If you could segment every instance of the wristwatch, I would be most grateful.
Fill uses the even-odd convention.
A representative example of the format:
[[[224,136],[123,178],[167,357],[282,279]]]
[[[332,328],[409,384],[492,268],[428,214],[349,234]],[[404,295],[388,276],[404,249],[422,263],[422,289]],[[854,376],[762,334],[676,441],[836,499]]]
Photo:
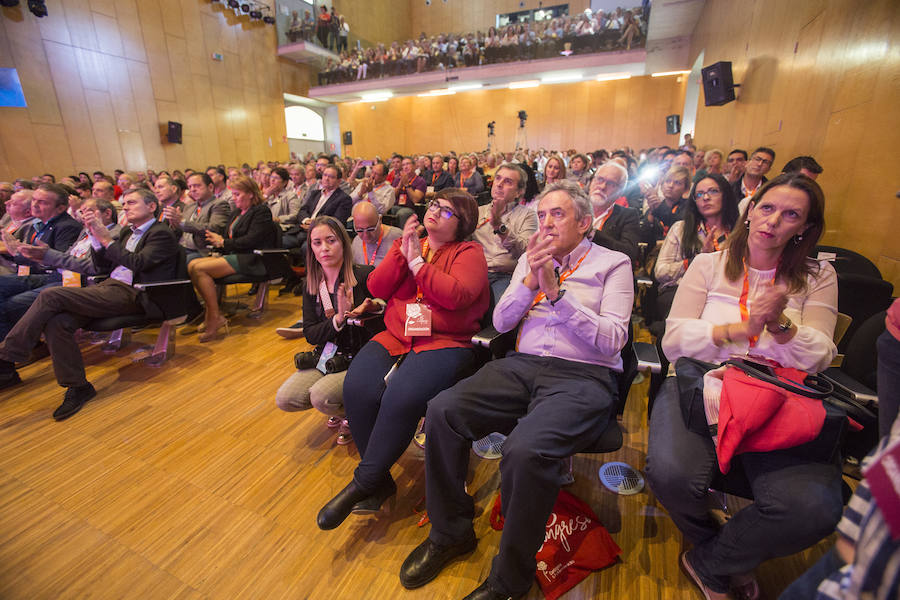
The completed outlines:
[[[560,289],[556,298],[557,299],[551,300],[549,301],[551,305],[551,306],[555,306],[555,304],[561,300],[564,295],[566,291],[567,290],[561,289]]]
[[[508,233],[508,229],[506,225],[502,223],[499,227],[494,229],[493,232],[496,235],[505,235]]]

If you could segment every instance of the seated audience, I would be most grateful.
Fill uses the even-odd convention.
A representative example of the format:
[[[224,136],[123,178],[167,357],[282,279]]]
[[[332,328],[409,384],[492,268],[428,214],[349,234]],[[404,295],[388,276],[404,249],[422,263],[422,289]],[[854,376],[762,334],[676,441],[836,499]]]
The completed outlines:
[[[354,205],[361,202],[367,201],[374,206],[378,214],[382,215],[389,211],[395,201],[395,194],[391,184],[386,181],[387,167],[383,161],[377,161],[369,168],[367,173],[350,195]]]
[[[566,167],[564,162],[561,157],[557,155],[553,155],[548,158],[544,167],[543,176],[542,189],[561,180],[567,180]]]
[[[522,598],[535,580],[536,553],[545,540],[546,526],[560,489],[559,460],[588,448],[614,415],[617,373],[622,371],[621,349],[626,342],[633,298],[633,276],[627,256],[590,243],[593,215],[589,198],[576,183],[565,181],[552,184],[540,194],[537,211],[541,229],[530,238],[527,253],[520,257],[511,284],[493,312],[494,326],[503,333],[519,327],[517,353],[489,362],[475,374],[430,401],[426,421],[426,503],[432,526],[428,538],[408,555],[400,570],[400,581],[405,588],[417,588],[434,579],[448,562],[475,549],[474,502],[465,487],[471,443],[495,431],[507,435],[500,465],[503,533],[487,579],[467,599]]]
[[[346,193],[339,188],[341,177],[341,169],[333,164],[326,164],[321,171],[320,189],[314,189],[308,194],[306,202],[299,210],[298,219],[302,231],[297,236],[301,244],[306,240],[309,224],[314,218],[320,215],[333,217],[343,224],[350,216],[352,205],[352,200]]]
[[[427,185],[424,179],[415,173],[415,163],[411,157],[403,157],[401,163],[401,172],[399,178],[395,178],[393,185],[396,201],[394,206],[390,209],[389,214],[395,215],[397,227],[402,228],[408,218],[415,213],[411,207],[424,201]]]
[[[96,216],[88,225],[95,259],[101,268],[111,269],[111,277],[97,285],[82,288],[58,287],[44,290],[0,344],[0,390],[17,384],[21,381],[13,363],[26,361],[43,334],[48,344],[56,378],[60,386],[67,388],[63,402],[53,414],[55,420],[64,420],[77,412],[96,395],[95,389],[86,379],[82,357],[74,335],[76,330],[95,318],[115,315],[142,314],[149,302],[144,293],[133,287],[133,283],[143,283],[175,279],[177,274],[178,242],[170,229],[156,220],[157,200],[149,190],[138,189],[125,195],[122,201],[131,227],[123,231],[119,240],[113,240],[111,232]]]
[[[217,338],[219,328],[225,327],[227,333],[227,320],[220,313],[218,306],[215,279],[238,273],[249,276],[261,276],[267,273],[260,257],[251,252],[255,249],[273,248],[276,243],[276,233],[271,211],[266,205],[255,181],[239,175],[231,182],[231,191],[236,207],[230,216],[224,236],[213,231],[205,231],[205,242],[225,255],[217,257],[201,257],[189,262],[188,271],[195,288],[205,304],[205,314],[199,338],[199,342],[207,342]]]
[[[170,212],[176,211],[184,211],[185,204],[181,199],[181,189],[170,176],[166,174],[158,175],[153,189],[159,203],[159,209],[158,220],[170,225],[170,221],[165,217],[166,213],[165,209],[171,207]]]
[[[444,157],[436,153],[431,160],[430,167],[421,177],[425,180],[427,188],[433,188],[433,192],[439,191],[445,188],[453,186],[453,178],[451,174],[444,169]],[[426,192],[426,197],[430,197]]]
[[[477,197],[480,193],[484,191],[484,181],[482,176],[476,169],[476,158],[472,155],[462,155],[459,160],[460,171],[454,176],[453,187],[462,188],[469,192],[473,197]]]
[[[637,210],[619,205],[615,202],[620,196],[628,181],[628,174],[626,169],[616,162],[606,162],[595,171],[588,188],[594,216],[594,231],[592,239],[594,243],[603,247],[620,252],[629,257],[633,266],[637,266],[639,256],[640,218]]]
[[[818,185],[804,176],[785,173],[758,189],[743,216],[746,226],[735,227],[723,252],[697,254],[679,285],[667,322],[662,346],[669,361],[685,356],[709,362],[723,362],[735,354],[749,354],[803,371],[814,372],[827,368],[837,351],[832,339],[836,319],[837,279],[832,266],[807,258],[824,231],[824,197]],[[693,549],[681,555],[681,565],[707,598],[726,598],[733,587],[739,597],[752,597],[758,587],[751,573],[764,560],[801,551],[833,531],[842,511],[841,470],[837,458],[818,462],[805,455],[787,450],[736,454],[731,463],[740,463],[748,478],[754,501],[720,526],[711,518],[706,501],[711,480],[718,470],[716,445],[708,429],[701,433],[687,427],[684,410],[704,410],[703,404],[683,407],[675,378],[668,378],[656,399],[650,419],[649,444],[646,475],[654,492]]]
[[[570,159],[567,172],[565,178],[578,184],[584,189],[588,188],[593,172],[588,168],[589,161],[586,155],[582,154],[577,154]]]
[[[814,180],[823,172],[823,168],[812,156],[798,156],[787,162],[782,169],[782,173],[789,173],[798,172]]]
[[[715,149],[711,149],[703,154],[703,160],[701,166],[697,168],[692,182],[695,183],[707,175],[711,174],[723,175],[724,156],[721,150]]]
[[[724,248],[726,238],[735,226],[739,216],[737,202],[731,187],[722,175],[708,175],[695,184],[687,201],[682,219],[671,226],[660,250],[653,273],[658,286],[657,303],[660,317],[664,319],[669,312],[678,284],[692,261],[699,254],[717,252]]]
[[[748,157],[747,152],[741,149],[733,149],[727,156],[724,170],[724,174],[729,182],[733,183],[739,180],[743,175],[745,170]]]
[[[438,193],[429,205],[424,221],[427,238],[420,240],[417,233],[418,219],[412,216],[405,225],[402,238],[394,242],[387,256],[369,276],[368,287],[373,296],[389,299],[384,320],[387,329],[368,342],[354,359],[346,376],[344,388],[344,402],[352,434],[361,458],[350,483],[320,510],[316,522],[323,531],[337,527],[353,512],[365,514],[375,512],[397,489],[389,470],[410,443],[430,397],[455,383],[472,368],[474,357],[471,338],[480,328],[480,322],[489,305],[487,269],[483,251],[476,243],[465,241],[476,227],[477,205],[469,193],[451,188]]]
[[[661,179],[657,189],[645,195],[649,210],[644,216],[651,225],[652,236],[653,240],[659,240],[664,238],[673,224],[682,219],[685,205],[684,195],[690,188],[691,183],[689,169],[673,165]]]
[[[538,227],[537,217],[534,211],[519,203],[525,191],[526,174],[517,164],[509,163],[501,166],[495,174],[491,190],[492,199],[491,203],[478,207],[478,223],[471,238],[482,246],[488,266],[488,276],[494,301],[499,300],[509,283],[520,256],[524,253],[529,239]]]
[[[402,237],[402,230],[396,227],[384,225],[380,215],[377,211],[374,204],[363,201],[354,205],[352,212],[354,229],[356,233],[351,246],[354,264],[376,267],[380,264],[391,248],[394,241]]]
[[[771,168],[775,158],[775,151],[765,147],[761,147],[754,150],[745,166],[743,176],[732,183],[735,195],[739,200],[739,211],[743,214],[751,197],[769,180],[764,176]]]
[[[30,244],[44,244],[56,250],[65,252],[77,239],[83,226],[68,214],[69,198],[65,189],[57,184],[42,183],[31,194],[31,213],[34,218],[22,233],[21,241]],[[0,297],[9,297],[11,288],[14,294],[32,287],[21,287],[29,282],[32,275],[36,277],[45,273],[41,265],[33,262],[21,256],[11,256],[11,260],[25,269],[27,273],[21,274],[15,280],[4,277],[0,285]]]
[[[213,184],[213,193],[215,200],[228,202],[230,211],[234,209],[231,193],[227,185],[227,175],[226,170],[222,167],[217,167],[211,166],[206,169],[206,173],[210,178]]]
[[[229,221],[230,208],[228,202],[216,200],[214,196],[212,180],[206,173],[193,173],[186,179],[189,199],[181,210],[176,204],[163,208],[163,214],[169,225],[180,238],[180,244],[186,248],[188,264],[194,260],[208,255],[206,232],[212,232],[222,236]]]
[[[269,173],[268,185],[263,192],[263,196],[273,218],[283,231],[289,230],[292,225],[296,225],[299,212],[302,205],[301,200],[294,191],[288,189],[288,185],[291,181],[287,169],[276,167]]]
[[[115,209],[109,201],[89,199],[81,206],[80,217],[85,227],[76,241],[64,252],[39,242],[33,245],[12,242],[16,247],[16,252],[36,264],[40,264],[45,273],[5,280],[6,276],[0,277],[0,315],[0,340],[4,339],[11,328],[25,313],[41,292],[46,289],[63,285],[66,270],[85,275],[97,275],[104,272],[94,260],[87,224],[98,218],[101,223],[109,229],[114,241],[120,237],[121,227],[117,223]]]
[[[347,318],[383,310],[383,305],[373,300],[366,286],[367,279],[374,267],[362,265],[352,259],[349,236],[341,223],[329,216],[315,217],[311,225],[307,250],[307,276],[303,296],[303,334],[309,344],[315,346],[315,350],[295,359],[297,370],[277,390],[276,403],[281,410],[293,412],[314,408],[329,416],[327,426],[338,429],[337,443],[342,446],[352,441],[351,431],[344,415],[343,396],[343,383],[351,360],[371,337],[371,332],[365,328],[348,326]],[[326,362],[334,358],[331,369]],[[301,364],[301,358],[309,364]]]

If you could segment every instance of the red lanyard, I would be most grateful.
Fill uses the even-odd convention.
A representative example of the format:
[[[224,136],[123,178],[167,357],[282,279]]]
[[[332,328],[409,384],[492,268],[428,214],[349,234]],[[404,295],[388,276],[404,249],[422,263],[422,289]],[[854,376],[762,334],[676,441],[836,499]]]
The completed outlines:
[[[433,172],[432,183],[433,186],[438,176],[438,172]]]
[[[564,281],[573,273],[577,270],[582,262],[590,251],[590,247],[576,263],[572,268],[568,269],[559,276],[559,285],[561,286]],[[538,293],[533,302],[531,308],[533,308],[546,297],[545,293],[542,291]]]
[[[476,229],[480,229],[483,226],[490,221],[490,217],[486,217],[482,222],[477,225]]]
[[[595,229],[598,231],[602,231],[603,228],[606,222],[613,212],[611,208],[602,218],[602,219],[597,227],[595,224]]]
[[[742,290],[739,302],[740,313],[742,322],[748,321],[749,317],[749,311],[747,305],[749,293],[749,276],[747,267],[745,262],[744,267],[744,276]],[[758,340],[759,336],[754,336],[748,339],[750,347],[754,347]]]
[[[709,237],[710,233],[705,223],[701,223],[699,231],[702,230],[706,237]],[[713,245],[716,251],[720,251],[720,246],[717,239],[712,239]]]
[[[381,226],[379,236],[376,247],[372,254],[371,263],[369,262],[367,250],[367,246],[365,240],[362,240],[363,250],[364,256],[364,260],[366,260],[366,265],[374,265],[377,252],[382,242],[384,230],[384,226]]]

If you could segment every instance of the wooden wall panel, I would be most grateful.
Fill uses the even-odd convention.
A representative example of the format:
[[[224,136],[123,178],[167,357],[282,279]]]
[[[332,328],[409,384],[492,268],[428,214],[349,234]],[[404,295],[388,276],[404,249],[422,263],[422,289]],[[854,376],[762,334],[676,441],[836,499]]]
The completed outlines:
[[[354,156],[388,155],[392,152],[414,153],[429,151],[471,151],[484,149],[486,145],[487,122],[496,120],[496,147],[505,152],[514,148],[518,125],[517,112],[524,109],[529,115],[526,125],[528,146],[532,148],[577,149],[584,151],[625,146],[637,148],[676,143],[676,137],[665,134],[665,115],[681,112],[685,83],[674,77],[661,78],[639,77],[627,80],[602,82],[593,81],[545,86],[520,90],[482,90],[431,98],[405,97],[378,103],[346,103],[339,106],[340,129],[353,131],[354,145],[347,150]]]
[[[900,291],[900,214],[898,210],[896,166],[900,160],[896,131],[900,131],[900,110],[896,109],[900,90],[900,53],[895,42],[900,34],[900,4],[891,0],[874,0],[862,4],[848,0],[807,0],[788,3],[772,0],[744,3],[710,0],[693,35],[690,62],[703,50],[707,64],[721,60],[732,61],[735,82],[741,83],[737,101],[721,107],[699,106],[694,137],[702,147],[751,149],[765,144],[778,152],[772,172],[777,174],[788,159],[801,154],[814,156],[826,170],[818,179],[825,192],[827,230],[822,242],[857,250],[873,260]]]
[[[0,66],[17,68],[29,107],[22,109],[0,109],[0,181],[43,173],[69,174],[73,170],[168,169],[271,160],[287,160],[289,149],[284,139],[283,80],[289,83],[291,93],[305,93],[309,86],[310,68],[277,58],[275,28],[240,17],[207,0],[47,0],[49,16],[39,20],[23,8],[7,10],[0,22]],[[169,120],[182,122],[184,145],[172,145],[165,142],[165,123]],[[224,53],[224,61],[212,61],[212,52]]]

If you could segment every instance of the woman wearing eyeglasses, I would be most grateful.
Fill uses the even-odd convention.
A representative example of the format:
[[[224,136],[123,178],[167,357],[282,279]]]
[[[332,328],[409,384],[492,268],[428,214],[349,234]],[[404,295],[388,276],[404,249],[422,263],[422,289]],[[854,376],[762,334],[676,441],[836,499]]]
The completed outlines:
[[[419,218],[412,216],[405,224],[402,238],[395,241],[387,255],[369,276],[368,287],[373,296],[388,298],[384,319],[386,330],[367,343],[353,360],[344,383],[344,403],[351,430],[361,458],[351,482],[319,511],[317,525],[325,531],[339,526],[350,513],[367,514],[375,512],[397,489],[389,470],[409,444],[430,399],[459,380],[472,368],[474,356],[470,339],[480,328],[480,321],[489,306],[487,266],[481,245],[466,240],[474,231],[477,219],[477,204],[471,195],[461,189],[449,188],[437,192],[423,219],[427,237],[418,239]]]
[[[721,251],[727,236],[733,228],[739,217],[737,200],[731,187],[722,175],[710,174],[696,183],[686,204],[683,220],[673,223],[664,240],[653,272],[659,288],[658,307],[663,318],[668,314],[676,289],[688,266],[697,254]]]

